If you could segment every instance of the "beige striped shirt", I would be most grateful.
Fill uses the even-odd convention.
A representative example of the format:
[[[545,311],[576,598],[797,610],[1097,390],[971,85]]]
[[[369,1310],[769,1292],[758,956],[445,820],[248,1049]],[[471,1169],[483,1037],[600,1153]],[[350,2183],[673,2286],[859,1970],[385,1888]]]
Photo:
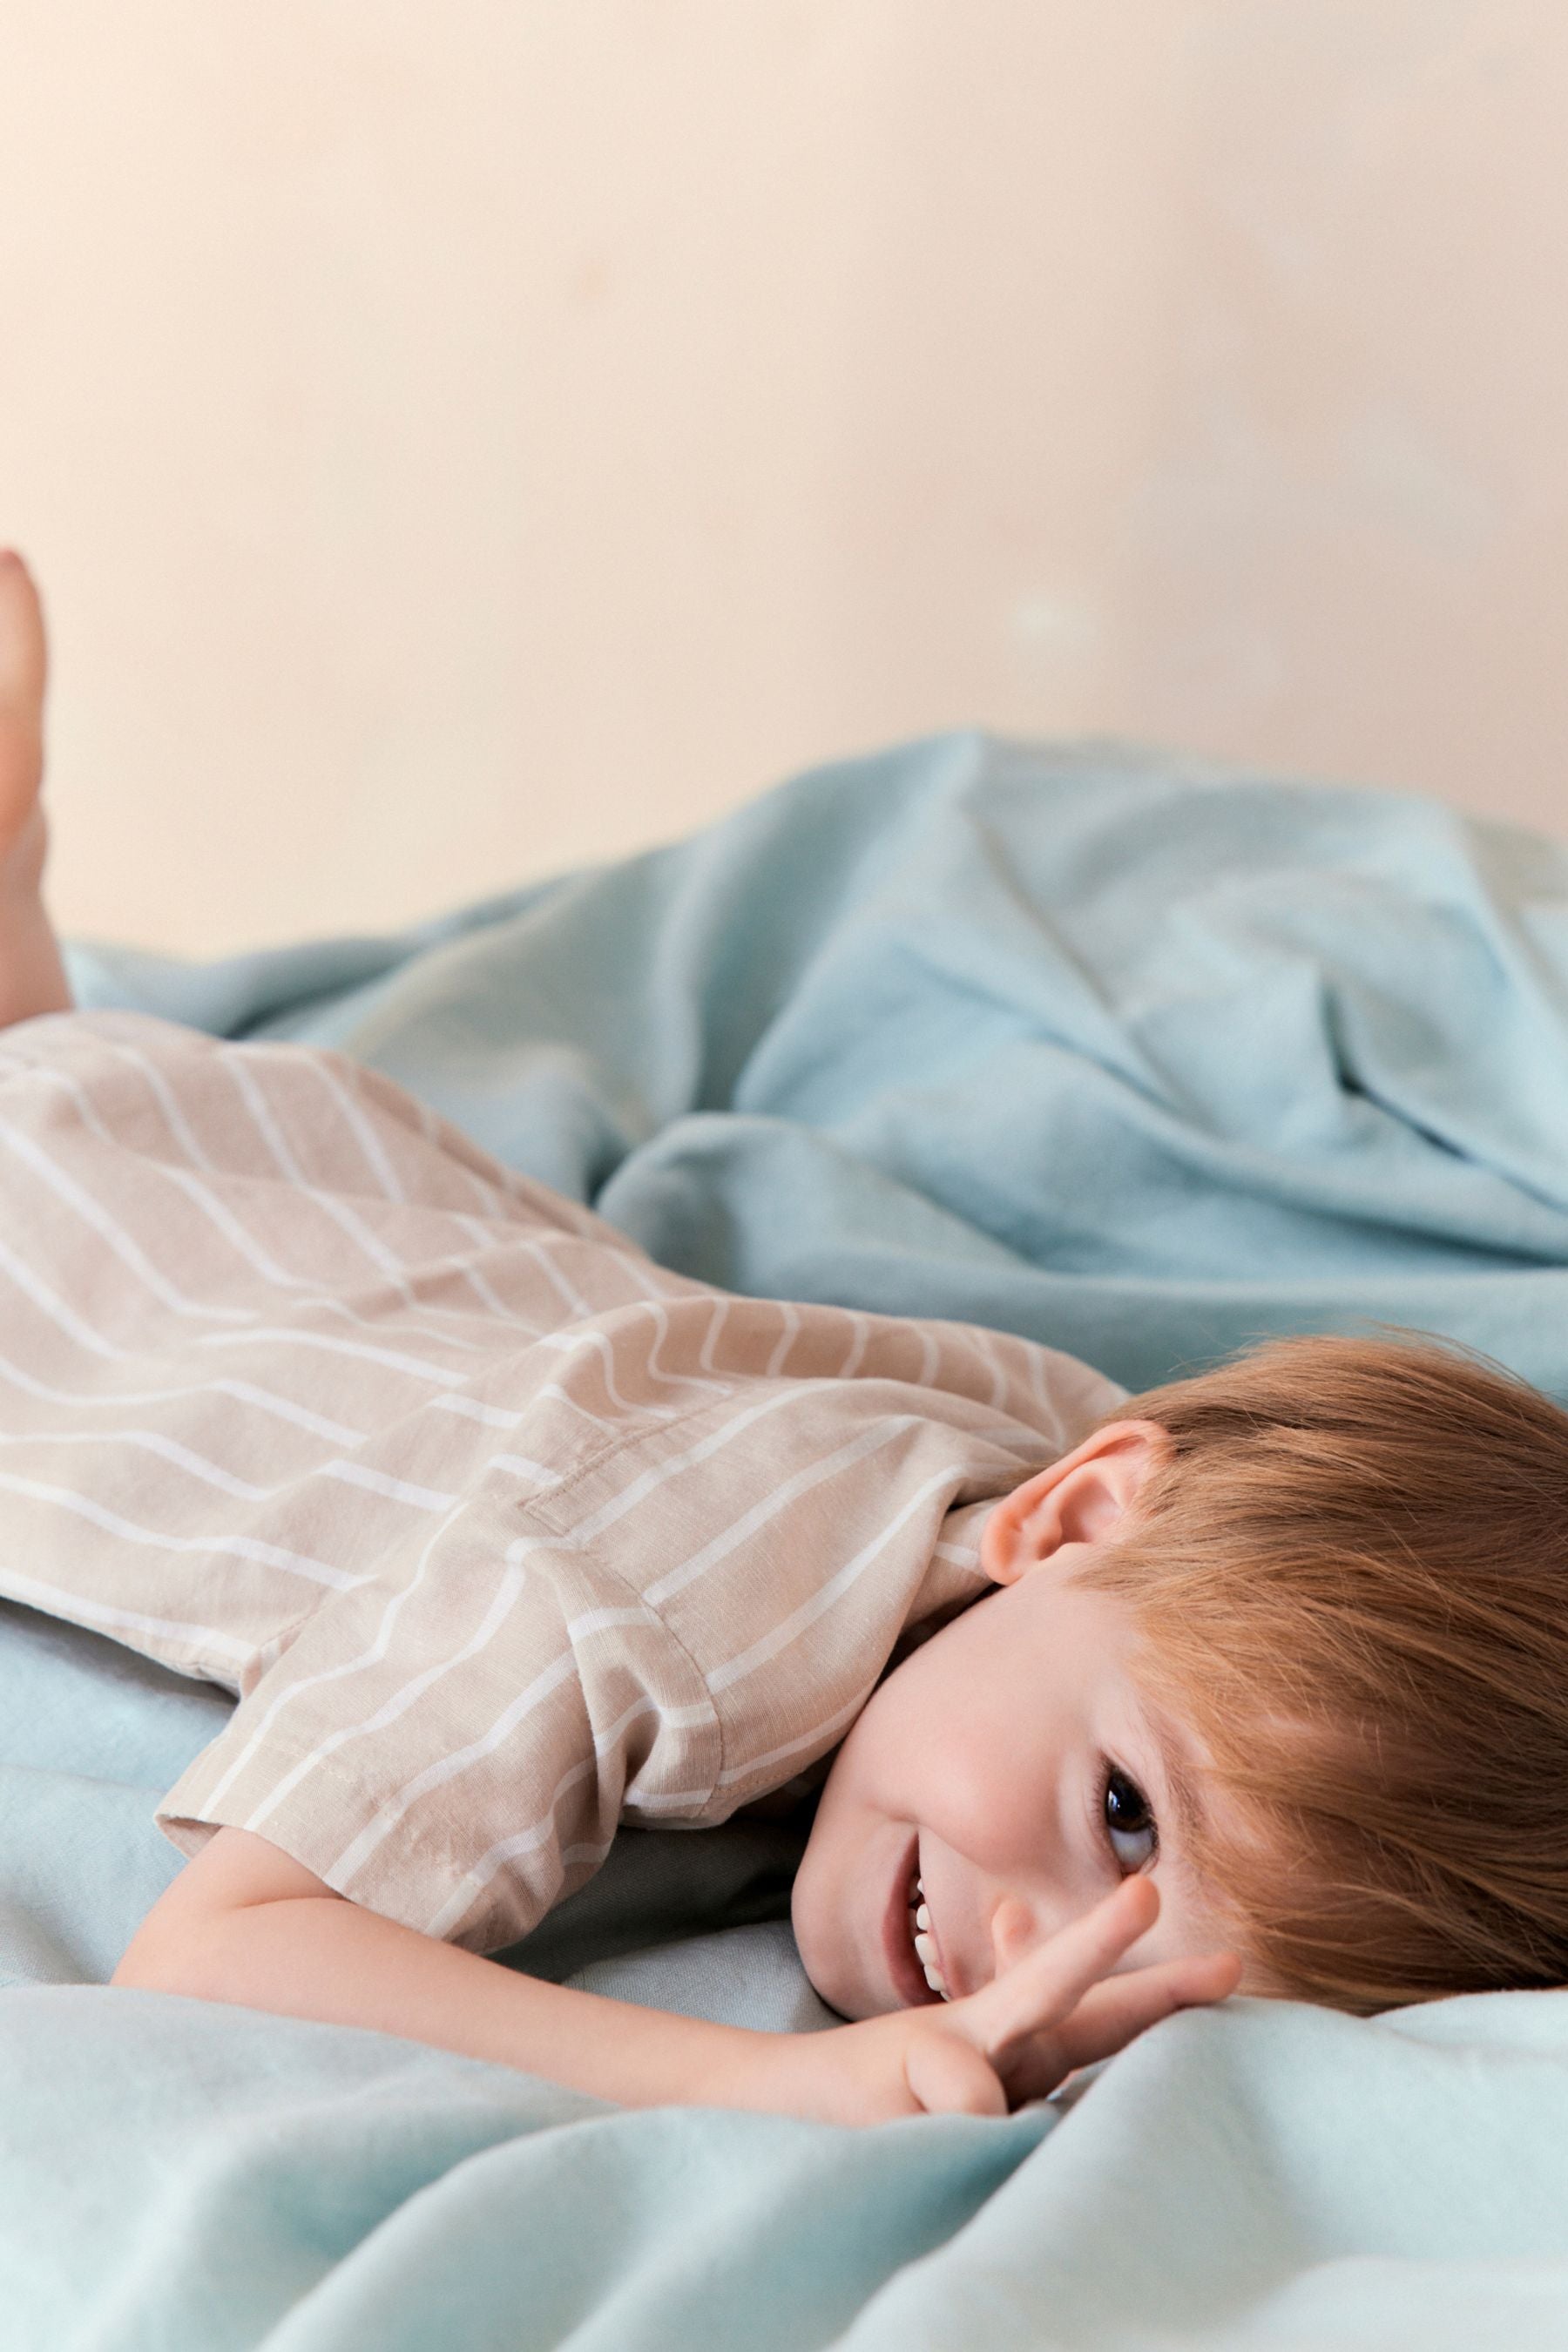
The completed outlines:
[[[226,1822],[267,1837],[343,1895],[415,1927],[483,1952],[515,1942],[603,1860],[618,1823],[710,1825],[789,1781],[836,1748],[897,1649],[979,1594],[978,1528],[990,1503],[1064,1449],[1124,1392],[1071,1357],[980,1328],[737,1297],[664,1270],[594,1213],[505,1168],[397,1086],[330,1049],[219,1042],[148,1014],[80,1011],[28,1020],[0,1035],[0,1592],[233,1690],[237,1706],[156,1809],[164,1833],[188,1855]]]

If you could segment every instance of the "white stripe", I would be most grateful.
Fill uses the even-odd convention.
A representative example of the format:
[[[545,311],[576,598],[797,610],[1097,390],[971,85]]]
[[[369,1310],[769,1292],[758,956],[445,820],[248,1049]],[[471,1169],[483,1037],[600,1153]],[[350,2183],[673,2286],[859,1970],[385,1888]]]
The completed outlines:
[[[472,1188],[487,1218],[499,1223],[505,1220],[511,1205],[504,1195],[464,1160],[450,1150],[446,1140],[445,1123],[439,1120],[423,1102],[417,1102],[422,1132],[436,1150],[441,1152],[447,1165]]]
[[[502,1865],[541,1847],[555,1832],[554,1815],[563,1795],[595,1769],[595,1759],[584,1759],[567,1771],[557,1783],[544,1814],[531,1828],[495,1843],[462,1878],[446,1900],[426,1922],[425,1932],[434,1938],[446,1939],[460,1923]],[[562,1862],[583,1854],[584,1849],[575,1845],[560,1857]],[[608,1845],[588,1849],[589,1854],[600,1857],[610,1850]]]
[[[742,1412],[687,1452],[635,1477],[628,1486],[566,1536],[553,1539],[577,1549],[625,1515],[655,1489],[690,1466],[707,1459],[758,1420],[795,1401],[795,1396],[830,1384],[824,1382],[802,1383],[799,1391],[779,1393]],[[647,1591],[643,1598],[652,1603],[656,1593]]]
[[[471,1375],[430,1363],[401,1352],[289,1327],[258,1327],[249,1330],[201,1334],[192,1344],[214,1346],[247,1345],[267,1342],[284,1342],[374,1361],[441,1383],[457,1386]]]
[[[837,1574],[763,1637],[708,1675],[708,1687],[714,1692],[728,1688],[789,1645],[807,1627],[837,1602],[926,1499],[944,1484],[960,1484],[965,1473],[961,1463],[936,1473],[909,1497],[901,1510]]]
[[[345,1446],[367,1442],[370,1433],[331,1421],[289,1400],[246,1382],[221,1378],[209,1384],[197,1384],[198,1391],[205,1386],[252,1403],[283,1420]],[[446,1398],[438,1398],[431,1402],[444,1402]]]
[[[302,1191],[310,1192],[302,1170],[295,1160],[265,1097],[252,1079],[243,1053],[225,1052],[216,1057],[238,1094],[258,1131],[282,1173]]]
[[[439,1409],[497,1427],[514,1429],[525,1416],[526,1411],[503,1410],[458,1392],[439,1393],[426,1401],[426,1409]]]
[[[319,1763],[353,1739],[372,1734],[401,1717],[428,1688],[485,1647],[516,1604],[527,1581],[521,1569],[508,1565],[483,1621],[464,1649],[446,1656],[400,1687],[375,1714],[360,1724],[340,1727],[306,1756],[272,1789],[265,1801],[249,1816],[245,1826],[254,1829],[266,1820],[300,1780]]]
[[[411,1310],[418,1304],[397,1259],[363,1219],[342,1198],[310,1183],[289,1150],[274,1116],[241,1052],[252,1060],[262,1058],[258,1048],[250,1047],[220,1057],[273,1156],[300,1192],[309,1197],[383,1272]],[[309,1061],[309,1055],[302,1054],[300,1060]]]
[[[322,1291],[319,1282],[283,1269],[235,1217],[226,1203],[186,1171],[144,1154],[140,1164],[176,1185],[256,1272],[277,1286],[306,1296],[302,1302],[363,1327],[385,1328],[387,1318],[363,1315],[337,1296]],[[86,1089],[66,1072],[44,1065],[27,1066],[10,1055],[5,1059],[32,1069],[35,1076],[51,1081],[70,1096],[83,1122],[116,1151],[131,1149],[100,1119]],[[416,1322],[415,1335],[476,1353],[481,1343],[467,1340]],[[431,1275],[461,1268],[466,1261],[437,1261],[425,1270]],[[429,1311],[450,1315],[463,1315],[465,1308],[436,1307]],[[404,1285],[404,1297],[412,1301],[413,1294]],[[248,1310],[235,1309],[228,1311],[237,1317]]]
[[[865,1354],[869,1336],[869,1324],[865,1315],[852,1310],[846,1310],[849,1315],[854,1336],[850,1349],[839,1370],[838,1378],[847,1380],[855,1375]]]
[[[26,1072],[29,1085],[47,1084],[69,1096],[82,1122],[115,1150],[126,1149],[120,1135],[104,1124],[87,1088],[65,1068],[39,1060],[26,1060],[14,1054],[0,1055],[0,1065]],[[195,1140],[174,1105],[160,1081],[160,1104],[172,1127],[178,1118],[183,1145],[189,1152],[197,1150]],[[140,1057],[122,1045],[113,1045],[110,1049],[136,1063],[144,1076],[149,1075]],[[204,1156],[203,1164],[211,1167]]]
[[[272,1393],[238,1381],[224,1379],[153,1391],[81,1392],[58,1391],[35,1379],[7,1359],[0,1355],[0,1376],[44,1401],[82,1407],[115,1407],[183,1399],[214,1393],[227,1393],[344,1446],[365,1443],[369,1433],[328,1420]],[[430,1402],[446,1402],[444,1396]]]
[[[323,1289],[319,1279],[296,1275],[279,1265],[236,1219],[222,1200],[212,1195],[186,1171],[155,1161],[146,1163],[176,1184],[261,1277],[292,1294],[296,1304],[336,1316],[357,1326],[397,1333],[402,1331],[468,1352],[481,1352],[485,1342],[467,1339],[416,1318],[401,1325],[384,1314],[363,1314],[337,1294]],[[517,1325],[532,1337],[538,1328],[505,1309],[485,1285],[475,1276],[469,1260],[450,1253],[447,1257],[424,1261],[419,1269],[422,1281],[431,1282],[448,1273],[463,1273],[488,1310]],[[410,1284],[398,1285],[405,1297],[423,1313],[471,1318],[474,1309],[465,1305],[444,1306],[434,1300],[421,1299]]]
[[[320,1291],[320,1286],[279,1265],[236,1218],[226,1203],[189,1171],[157,1160],[147,1162],[176,1185],[258,1274],[276,1286],[294,1291]]]
[[[560,1851],[560,1860],[563,1865],[572,1865],[581,1862],[589,1862],[597,1869],[607,1856],[614,1843],[614,1832],[609,1840],[602,1842],[582,1842],[563,1847]]]
[[[498,1202],[496,1214],[487,1216],[448,1207],[440,1212],[468,1235],[481,1249],[490,1251],[502,1249],[512,1235],[507,1216],[506,1204]],[[464,1167],[460,1171],[479,1184],[480,1180],[473,1176],[473,1171]]]
[[[721,1559],[804,1493],[878,1450],[919,1423],[914,1414],[881,1419],[828,1455],[811,1464],[777,1486],[700,1549],[645,1590],[644,1598],[656,1608]]]
[[[645,1254],[630,1247],[623,1237],[586,1205],[560,1192],[500,1163],[496,1163],[512,1201],[529,1209],[531,1214],[580,1239],[587,1239],[601,1247],[613,1247],[617,1255],[629,1255],[650,1266]]]
[[[168,1550],[225,1553],[280,1569],[322,1585],[347,1591],[370,1580],[368,1576],[353,1576],[322,1561],[249,1538],[236,1536],[184,1537],[142,1527],[71,1492],[0,1471],[0,1488],[19,1492],[57,1505],[129,1541]]]
[[[319,1465],[320,1475],[338,1478],[342,1481],[428,1511],[449,1509],[460,1499],[458,1496],[392,1476],[386,1473],[339,1458]]]
[[[28,1167],[39,1180],[100,1235],[114,1255],[167,1306],[179,1314],[199,1319],[232,1322],[249,1319],[249,1309],[205,1305],[187,1297],[168,1281],[127,1233],[75,1180],[58,1168],[29,1137],[0,1120],[0,1141]]]
[[[455,1523],[468,1507],[466,1499],[441,1528],[433,1531],[406,1585],[397,1591],[384,1609],[370,1646],[354,1657],[289,1682],[275,1696],[255,1726],[248,1741],[240,1748],[205,1801],[215,1807],[261,1743],[281,1709],[305,1690],[345,1677],[378,1662],[386,1653],[399,1612],[422,1582],[427,1566],[447,1527]]]
[[[189,1125],[172,1089],[157,1065],[135,1047],[106,1035],[102,1042],[110,1051],[132,1064],[141,1073],[158,1101],[173,1135],[192,1160],[212,1173],[217,1172]]]
[[[982,1423],[966,1429],[955,1415],[951,1424],[974,1442],[994,1444],[1033,1468],[1042,1467],[1042,1434],[1034,1424],[1012,1420],[995,1425]],[[990,1400],[982,1407],[977,1400],[957,1397],[950,1401],[961,1407],[972,1406],[976,1410],[990,1410]]]
[[[719,1773],[717,1786],[731,1786],[821,1743],[830,1743],[834,1735],[863,1711],[875,1686],[875,1682],[858,1692],[854,1698],[811,1731]]]
[[[593,1411],[558,1382],[546,1382],[538,1387],[530,1402],[532,1405],[547,1400],[560,1402],[601,1430],[613,1430],[616,1425],[613,1420]],[[652,1409],[662,1414],[666,1409]]]
[[[553,1332],[542,1335],[537,1344],[579,1360],[586,1349],[601,1357],[601,1376],[611,1402],[626,1414],[639,1413],[664,1419],[684,1409],[671,1405],[659,1405],[645,1401],[634,1402],[620,1393],[614,1376],[615,1352],[605,1334],[591,1329],[575,1332]]]
[[[977,1546],[964,1546],[939,1541],[933,1548],[933,1556],[953,1565],[979,1571],[979,1551]]]
[[[5,1596],[24,1601],[65,1621],[115,1626],[183,1641],[229,1655],[243,1665],[250,1662],[253,1648],[208,1626],[158,1618],[89,1601],[75,1593],[14,1571],[0,1570],[0,1579]]]
[[[555,1236],[537,1238],[521,1244],[524,1254],[533,1258],[574,1314],[584,1319],[592,1316],[593,1310],[588,1301],[578,1292],[554,1263],[549,1253],[551,1241],[556,1241]],[[573,1237],[562,1234],[555,1244]]]
[[[802,1317],[793,1303],[780,1302],[782,1327],[781,1335],[765,1369],[764,1378],[777,1377],[801,1326]]]
[[[716,1294],[711,1303],[714,1309],[699,1359],[700,1369],[710,1372],[714,1370],[714,1352],[717,1341],[726,1324],[732,1301],[727,1294]]]
[[[21,1433],[0,1432],[0,1445],[95,1444],[121,1444],[148,1451],[179,1466],[215,1488],[247,1501],[264,1501],[285,1489],[281,1487],[263,1487],[243,1480],[178,1443],[153,1432],[133,1430],[84,1430],[80,1431]]]
[[[463,1748],[440,1756],[382,1806],[324,1874],[332,1885],[353,1880],[407,1812],[424,1796],[459,1775],[501,1745],[516,1727],[565,1684],[575,1680],[575,1656],[569,1648],[532,1679],[484,1733]]]
[[[974,1342],[990,1370],[993,1386],[989,1401],[994,1410],[1005,1411],[1010,1381],[998,1351],[987,1338],[976,1333]]]
[[[328,1090],[360,1146],[365,1159],[386,1197],[396,1203],[406,1203],[406,1195],[387,1157],[381,1139],[345,1087],[339,1084],[331,1065],[314,1051],[308,1056],[308,1066]]]
[[[563,1795],[593,1769],[585,1759],[573,1768],[558,1781],[543,1814],[526,1829],[496,1843],[479,1857],[426,1925],[425,1933],[445,1938],[455,1929],[506,1864],[539,1848],[553,1832],[555,1815]],[[675,1709],[663,1709],[645,1694],[595,1738],[595,1759],[614,1750],[626,1728],[643,1713],[659,1713],[661,1728],[713,1724],[712,1709],[704,1705]],[[705,1804],[712,1791],[705,1789],[638,1801],[638,1811],[668,1810]],[[599,1862],[609,1850],[609,1844],[582,1843],[563,1848],[559,1858],[563,1865],[583,1859]]]
[[[293,1288],[309,1287],[304,1279],[279,1267],[232,1215],[226,1205],[188,1172],[150,1154],[139,1153],[140,1164],[176,1183],[258,1272],[280,1286]],[[64,1069],[39,1064],[34,1069],[35,1079],[51,1083],[70,1097],[84,1125],[117,1152],[135,1150],[103,1123],[86,1087]],[[211,1173],[217,1173],[200,1149],[176,1106],[159,1097],[173,1129],[177,1119],[176,1140]],[[118,1047],[151,1076],[155,1074],[127,1048]]]
[[[426,1401],[426,1409],[441,1409],[498,1427],[511,1429],[529,1417],[538,1404],[549,1399],[562,1402],[600,1429],[613,1429],[615,1423],[593,1412],[556,1382],[547,1382],[533,1391],[521,1409],[502,1409],[457,1392],[439,1394]]]
[[[508,1307],[482,1275],[472,1258],[457,1262],[469,1286],[489,1311],[531,1337],[537,1337],[545,1327]],[[485,1254],[494,1254],[503,1246],[502,1238],[498,1233],[488,1230],[479,1220],[456,1212],[447,1211],[447,1214],[476,1241]]]
[[[123,1360],[130,1352],[109,1342],[75,1313],[59,1296],[41,1283],[21,1259],[0,1240],[0,1270],[7,1274],[18,1288],[63,1332],[81,1347],[105,1359]]]
[[[657,1359],[668,1333],[669,1318],[667,1309],[656,1301],[647,1301],[647,1310],[656,1323],[656,1339],[647,1360],[646,1369],[649,1376],[670,1385],[686,1385],[725,1396],[733,1393],[733,1384],[719,1378],[709,1379],[664,1371],[658,1368]]]
[[[715,1715],[710,1704],[702,1703],[683,1707],[667,1708],[655,1696],[645,1693],[630,1705],[612,1724],[594,1735],[595,1752],[601,1757],[614,1751],[627,1727],[640,1717],[651,1713],[659,1717],[660,1730],[715,1726]],[[658,1752],[657,1737],[647,1760],[650,1764]]]
[[[552,1486],[562,1483],[564,1474],[525,1456],[512,1453],[500,1453],[490,1456],[486,1466],[528,1477],[542,1486]]]
[[[638,1606],[628,1608],[604,1608],[587,1612],[566,1622],[565,1629],[568,1638],[574,1643],[589,1636],[615,1627],[634,1624],[658,1628],[659,1621],[653,1610]]]

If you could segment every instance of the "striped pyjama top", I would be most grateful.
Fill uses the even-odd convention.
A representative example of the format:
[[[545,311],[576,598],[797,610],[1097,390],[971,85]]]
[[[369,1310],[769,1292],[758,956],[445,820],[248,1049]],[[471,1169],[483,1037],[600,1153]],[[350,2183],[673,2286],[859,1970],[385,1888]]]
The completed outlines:
[[[894,1657],[982,1593],[979,1529],[992,1503],[1069,1447],[1126,1392],[1074,1358],[988,1328],[736,1296],[663,1269],[593,1212],[506,1168],[394,1082],[327,1048],[219,1041],[148,1013],[70,1011],[11,1025],[0,1046],[0,1593],[234,1692],[233,1714],[155,1809],[163,1832],[188,1856],[226,1823],[265,1836],[341,1894],[417,1929],[482,1952],[514,1944],[603,1861],[618,1824],[717,1824],[829,1757]]]

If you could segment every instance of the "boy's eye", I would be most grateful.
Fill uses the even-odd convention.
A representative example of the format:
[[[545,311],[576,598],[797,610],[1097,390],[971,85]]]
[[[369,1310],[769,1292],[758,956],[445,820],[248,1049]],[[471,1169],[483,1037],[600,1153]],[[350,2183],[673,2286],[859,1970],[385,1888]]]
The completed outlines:
[[[1151,1860],[1158,1848],[1157,1828],[1145,1797],[1133,1781],[1115,1766],[1107,1767],[1103,1797],[1103,1814],[1110,1846],[1125,1874],[1133,1874]]]

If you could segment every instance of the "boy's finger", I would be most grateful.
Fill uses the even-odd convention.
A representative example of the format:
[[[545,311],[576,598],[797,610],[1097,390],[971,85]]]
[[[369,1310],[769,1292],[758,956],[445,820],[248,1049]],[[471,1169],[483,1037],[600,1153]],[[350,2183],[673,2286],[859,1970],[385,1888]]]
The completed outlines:
[[[1222,2000],[1234,1990],[1242,1967],[1236,1955],[1222,1953],[1194,1959],[1173,1960],[1110,1978],[1089,1991],[1064,2022],[1043,2031],[997,2061],[1014,2101],[1049,2095],[1070,2073],[1116,2054],[1150,2026],[1180,2011]]]
[[[968,2023],[979,2027],[979,2046],[993,2057],[1033,2034],[1053,2029],[1154,1923],[1159,1908],[1158,1893],[1147,1876],[1131,1876],[1108,1898],[1062,1929],[1035,1952],[962,2004]]]
[[[1243,1964],[1235,1953],[1222,1952],[1165,1962],[1108,1979],[1089,1990],[1067,2020],[1048,2031],[1053,2061],[1070,2071],[1115,2054],[1149,2026],[1182,2010],[1221,2000],[1236,1990]]]
[[[909,2091],[926,2113],[958,2113],[999,2116],[1008,2113],[1008,2097],[1000,2079],[977,2048],[964,2039],[945,2032],[931,2032],[921,2034],[908,2049],[903,2065]]]

